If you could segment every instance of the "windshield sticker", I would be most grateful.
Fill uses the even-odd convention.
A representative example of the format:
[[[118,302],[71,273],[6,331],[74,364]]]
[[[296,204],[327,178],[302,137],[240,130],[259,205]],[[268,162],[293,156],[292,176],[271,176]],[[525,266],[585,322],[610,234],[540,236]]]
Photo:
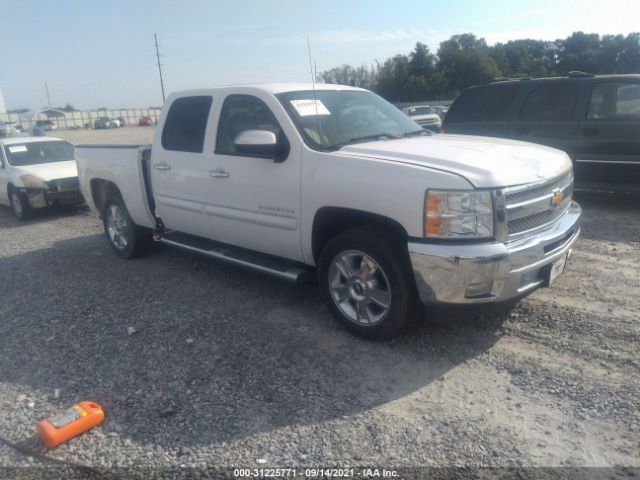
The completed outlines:
[[[307,100],[290,100],[291,105],[295,108],[297,112],[301,117],[315,115],[331,115],[330,111],[326,107],[320,100],[316,99],[311,99]]]
[[[24,145],[20,145],[16,146],[9,146],[8,149],[10,153],[14,153],[27,152],[27,147]]]

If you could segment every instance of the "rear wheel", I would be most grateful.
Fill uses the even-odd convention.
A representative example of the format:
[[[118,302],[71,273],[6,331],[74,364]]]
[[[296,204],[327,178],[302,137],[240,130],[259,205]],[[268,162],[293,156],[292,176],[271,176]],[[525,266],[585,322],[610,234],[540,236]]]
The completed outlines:
[[[26,193],[20,191],[13,188],[10,193],[10,201],[13,212],[17,219],[21,221],[26,220],[30,217],[32,213],[32,209],[27,197]]]
[[[332,239],[324,248],[320,258],[318,271],[320,287],[329,308],[335,318],[351,332],[361,337],[380,340],[389,339],[397,335],[407,328],[420,312],[414,281],[403,251],[402,241],[394,235],[380,230],[359,227],[342,232]]]
[[[122,258],[134,258],[148,252],[152,243],[152,230],[136,225],[131,218],[121,198],[115,197],[108,200],[105,205],[103,216],[103,225],[110,244],[115,253]]]

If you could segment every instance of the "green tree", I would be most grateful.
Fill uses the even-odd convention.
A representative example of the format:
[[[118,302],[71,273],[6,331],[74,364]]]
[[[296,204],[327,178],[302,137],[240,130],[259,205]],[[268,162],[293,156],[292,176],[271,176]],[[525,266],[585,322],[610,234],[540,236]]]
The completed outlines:
[[[382,65],[378,65],[378,76],[375,91],[390,101],[403,101],[411,98],[405,88],[410,75],[410,65],[408,56],[399,54],[386,60]]]
[[[575,32],[564,40],[557,40],[558,50],[558,57],[557,72],[561,74],[565,74],[571,71],[582,71],[592,73],[602,73],[603,48],[598,34],[586,34],[582,32]]]
[[[453,35],[449,40],[442,42],[438,51],[438,59],[437,67],[442,73],[447,83],[449,93],[457,93],[469,86],[486,82],[501,75],[494,60],[489,54],[489,49],[484,39],[471,34]]]
[[[622,47],[618,55],[618,59],[616,73],[640,73],[640,33],[637,32],[628,34],[622,43]]]
[[[553,73],[555,65],[553,52],[556,46],[551,42],[528,39],[510,41],[506,43],[499,43],[489,48],[489,54],[496,64],[502,75],[513,77],[536,76],[545,76]]]
[[[317,79],[326,83],[337,84],[350,85],[368,89],[374,88],[376,83],[376,73],[373,67],[361,66],[356,68],[349,65],[342,65],[320,73]]]

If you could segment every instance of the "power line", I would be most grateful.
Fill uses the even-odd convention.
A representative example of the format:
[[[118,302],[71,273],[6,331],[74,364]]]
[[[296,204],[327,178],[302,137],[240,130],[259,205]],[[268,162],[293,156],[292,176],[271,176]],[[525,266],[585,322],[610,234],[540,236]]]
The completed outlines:
[[[165,94],[163,80],[162,72],[161,67],[159,51],[158,46],[157,36],[154,32],[155,45],[157,60],[157,62],[159,73],[161,89],[162,93],[163,103],[165,102]]]

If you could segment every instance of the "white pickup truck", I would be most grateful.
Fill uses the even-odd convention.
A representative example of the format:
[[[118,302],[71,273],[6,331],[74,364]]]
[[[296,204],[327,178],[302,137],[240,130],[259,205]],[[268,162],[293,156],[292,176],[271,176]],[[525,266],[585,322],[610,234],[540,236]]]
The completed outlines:
[[[480,137],[429,134],[395,107],[369,91],[345,86],[317,84],[274,84],[268,85],[225,87],[172,93],[163,109],[152,145],[76,146],[76,157],[81,188],[89,205],[102,216],[109,242],[118,255],[127,259],[145,251],[153,240],[300,283],[315,276],[331,313],[353,333],[368,338],[391,338],[423,314],[420,301],[465,304],[504,301],[550,284],[561,273],[579,234],[580,207],[572,200],[573,173],[570,158],[561,151],[528,143]]]

